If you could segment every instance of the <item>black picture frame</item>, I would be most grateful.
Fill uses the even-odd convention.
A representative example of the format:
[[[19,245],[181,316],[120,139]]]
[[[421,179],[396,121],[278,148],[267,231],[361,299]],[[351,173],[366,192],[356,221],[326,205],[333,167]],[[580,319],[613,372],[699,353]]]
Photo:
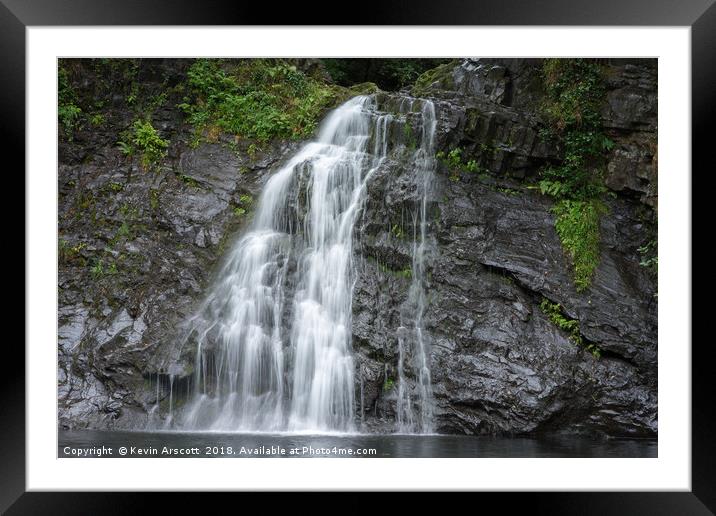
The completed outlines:
[[[485,0],[468,4],[457,0],[382,1],[356,10],[355,16],[319,20],[317,12],[330,13],[324,8],[309,9],[302,3],[285,3],[278,8],[271,3],[182,0],[123,1],[95,0],[0,0],[0,96],[3,157],[16,157],[16,171],[25,166],[25,31],[28,26],[113,25],[277,25],[301,23],[312,25],[512,25],[690,26],[691,30],[692,70],[692,178],[713,168],[707,128],[713,124],[716,86],[716,6],[713,0],[572,0],[534,1]],[[481,495],[492,502],[505,503],[501,498],[509,497],[509,508],[526,510],[540,514],[716,514],[716,456],[712,373],[714,353],[711,338],[694,340],[692,347],[692,490],[688,492],[596,493],[515,493]],[[19,345],[10,346],[8,341],[4,362],[13,366],[2,368],[2,438],[0,442],[0,510],[8,510],[7,514],[80,514],[129,513],[146,509],[147,498],[123,493],[25,493],[25,353]],[[186,493],[174,493],[161,503],[171,502],[185,509],[203,503],[202,498]],[[685,173],[681,171],[661,171],[665,173]],[[412,503],[423,503],[416,496]],[[346,507],[361,507],[357,502]]]

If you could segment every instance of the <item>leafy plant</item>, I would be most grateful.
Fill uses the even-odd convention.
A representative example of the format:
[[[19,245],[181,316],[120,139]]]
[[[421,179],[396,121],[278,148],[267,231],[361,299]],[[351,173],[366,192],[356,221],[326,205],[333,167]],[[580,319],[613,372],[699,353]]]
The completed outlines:
[[[82,114],[82,109],[77,105],[78,99],[77,95],[70,82],[69,74],[67,70],[63,65],[58,66],[58,119],[65,133],[71,138],[73,129],[76,127]]]
[[[548,316],[551,322],[568,334],[568,338],[574,343],[584,347],[597,358],[601,357],[602,350],[593,343],[585,343],[580,330],[579,321],[567,318],[563,312],[561,305],[557,303],[551,303],[548,299],[543,297],[539,306],[543,313]]]
[[[106,118],[103,114],[99,113],[92,115],[90,119],[90,124],[96,127],[104,125],[106,122]]]
[[[154,166],[165,157],[169,143],[168,141],[161,138],[158,133],[149,120],[136,120],[132,126],[133,130],[131,144],[134,148],[141,151],[141,164],[146,170]],[[122,145],[125,142],[117,142],[121,149],[126,148],[126,144]]]
[[[578,291],[584,291],[591,283],[592,277],[599,262],[600,254],[599,248],[600,238],[599,225],[600,215],[606,211],[605,206],[598,200],[581,201],[567,200],[561,200],[551,209],[556,216],[555,227],[563,246],[568,253],[573,263],[574,269],[574,282]]]
[[[135,150],[132,144],[124,141],[118,141],[117,146],[124,155],[128,157],[132,157],[134,155],[135,151]]]
[[[234,210],[235,215],[241,217],[246,214],[248,209],[250,209],[253,204],[253,198],[247,194],[242,194],[239,199],[239,206],[234,207],[233,212]]]
[[[73,104],[58,105],[58,118],[64,129],[69,134],[77,124],[82,112],[81,108]]]
[[[392,390],[395,386],[395,382],[393,378],[386,378],[383,387],[384,392],[388,392]]]
[[[658,272],[658,243],[656,237],[648,242],[643,246],[639,247],[637,250],[641,257],[640,265],[647,268],[656,275]]]
[[[450,172],[449,179],[454,182],[459,181],[459,177],[458,173],[461,169],[471,173],[483,173],[484,171],[479,165],[476,159],[471,159],[466,162],[463,158],[463,149],[459,147],[455,147],[448,152],[440,151],[435,154],[436,158],[444,163]]]
[[[97,279],[104,275],[104,268],[103,259],[99,259],[94,263],[96,264],[91,267],[90,271],[92,275],[95,279]]]

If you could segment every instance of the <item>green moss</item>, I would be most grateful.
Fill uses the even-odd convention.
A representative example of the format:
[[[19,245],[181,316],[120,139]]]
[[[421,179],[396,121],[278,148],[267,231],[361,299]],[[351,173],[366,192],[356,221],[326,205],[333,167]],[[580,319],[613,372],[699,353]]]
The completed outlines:
[[[547,298],[543,298],[539,306],[543,313],[548,316],[551,322],[568,334],[570,340],[576,344],[584,347],[597,358],[600,358],[602,352],[599,347],[591,343],[585,343],[580,330],[579,321],[566,317],[560,304],[550,302]]]
[[[369,95],[377,93],[381,91],[379,87],[375,83],[371,82],[366,82],[362,83],[353,85],[348,88],[349,92],[353,95]]]
[[[595,270],[599,262],[600,256],[599,244],[600,240],[599,222],[600,215],[607,210],[600,201],[596,200],[583,201],[561,200],[551,209],[556,216],[555,227],[563,246],[568,253],[573,263],[574,269],[574,282],[578,291],[583,291],[590,285]]]
[[[200,188],[200,183],[194,178],[185,174],[182,173],[177,176],[179,180],[191,187],[196,188]]]
[[[155,189],[150,189],[149,194],[150,205],[151,209],[155,211],[158,209],[159,205],[159,191]]]
[[[442,64],[421,74],[416,80],[413,86],[412,91],[414,95],[425,95],[436,82],[439,88],[448,89],[454,86],[453,71],[455,67],[459,64],[459,61],[454,60],[447,63]]]
[[[120,192],[124,189],[124,185],[122,183],[116,182],[110,182],[110,183],[106,185],[103,189],[104,191],[116,193]]]
[[[396,275],[403,278],[407,279],[411,279],[412,277],[412,270],[410,267],[406,267],[406,268],[396,272]]]
[[[415,135],[412,126],[407,121],[403,126],[403,134],[406,147],[411,150],[415,150],[417,143]]]
[[[321,59],[324,68],[329,74],[335,83],[345,86],[349,86],[363,84],[368,81],[387,91],[397,91],[412,84],[421,73],[449,60],[442,58],[333,58],[331,59]]]
[[[60,239],[58,243],[58,258],[61,263],[77,263],[81,265],[85,265],[85,261],[81,254],[82,250],[88,245],[83,242],[78,243],[72,247],[65,239]]]
[[[523,193],[519,190],[513,189],[508,187],[504,187],[496,186],[494,190],[507,195],[514,196],[518,196],[522,194]]]
[[[384,383],[383,386],[383,390],[384,392],[388,392],[392,390],[394,388],[395,384],[395,380],[392,378],[386,378]]]

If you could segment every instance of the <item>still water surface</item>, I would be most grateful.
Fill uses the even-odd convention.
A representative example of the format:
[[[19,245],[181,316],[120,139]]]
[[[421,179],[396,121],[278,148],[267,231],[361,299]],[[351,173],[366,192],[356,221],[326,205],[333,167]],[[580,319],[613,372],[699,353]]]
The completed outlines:
[[[581,437],[553,437],[549,438],[461,436],[449,435],[380,435],[358,434],[326,435],[304,434],[253,434],[185,432],[59,431],[58,457],[169,457],[294,457],[432,457],[439,458],[456,457],[517,458],[540,457],[657,457],[657,441],[625,439],[595,440]]]

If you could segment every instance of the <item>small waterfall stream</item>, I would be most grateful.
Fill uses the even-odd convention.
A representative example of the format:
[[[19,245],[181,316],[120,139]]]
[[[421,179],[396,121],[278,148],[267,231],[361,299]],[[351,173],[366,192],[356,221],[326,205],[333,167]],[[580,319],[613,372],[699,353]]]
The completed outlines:
[[[355,431],[355,416],[362,420],[362,377],[356,406],[355,366],[351,346],[351,307],[356,268],[353,263],[353,236],[355,224],[364,202],[366,185],[388,154],[388,132],[395,115],[377,112],[375,97],[358,96],[331,112],[323,123],[316,141],[307,144],[268,180],[264,188],[251,226],[230,251],[218,278],[197,314],[191,319],[187,333],[197,348],[193,377],[193,394],[172,425],[193,430],[247,431],[334,432]],[[399,335],[400,359],[398,414],[400,432],[431,432],[430,376],[427,343],[423,329],[425,266],[426,206],[434,165],[435,108],[430,101],[421,101],[422,135],[412,160],[419,179],[420,204],[415,211],[412,266],[413,275]],[[411,369],[414,373],[420,412],[414,416],[404,364],[403,347],[412,356]]]
[[[414,173],[418,180],[419,205],[413,213],[412,279],[408,295],[401,318],[401,326],[397,332],[399,354],[398,375],[397,427],[399,432],[410,433],[432,433],[432,391],[429,360],[429,346],[423,325],[423,317],[426,305],[425,282],[425,256],[427,217],[427,205],[436,165],[435,154],[435,132],[437,124],[433,102],[424,101],[421,110],[421,122],[422,132],[421,141],[413,156]],[[405,369],[406,353],[412,351],[412,370],[417,372],[417,396],[419,403],[419,415],[414,416],[415,407],[412,402]]]

